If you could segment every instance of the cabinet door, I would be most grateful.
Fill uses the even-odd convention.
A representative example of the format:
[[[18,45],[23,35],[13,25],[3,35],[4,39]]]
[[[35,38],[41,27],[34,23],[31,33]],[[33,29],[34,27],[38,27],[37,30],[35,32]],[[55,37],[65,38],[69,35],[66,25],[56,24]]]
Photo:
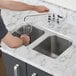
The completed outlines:
[[[11,56],[4,53],[3,52],[3,57],[4,61],[7,71],[7,76],[26,76],[26,64],[23,62]]]
[[[54,76],[52,75],[51,75],[43,71],[32,66],[28,64],[27,65],[27,76]]]

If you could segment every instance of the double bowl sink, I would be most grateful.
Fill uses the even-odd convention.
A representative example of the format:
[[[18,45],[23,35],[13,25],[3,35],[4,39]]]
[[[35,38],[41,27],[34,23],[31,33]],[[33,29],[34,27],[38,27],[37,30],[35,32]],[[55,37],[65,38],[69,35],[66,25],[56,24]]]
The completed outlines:
[[[56,58],[59,56],[65,51],[69,48],[70,48],[71,44],[72,46],[72,41],[64,37],[57,34],[42,27],[38,26],[32,26],[32,31],[29,35],[31,40],[29,45],[26,46],[34,46],[32,48],[30,47],[32,49],[38,52],[50,57],[55,59]],[[23,33],[23,28],[22,27],[24,26],[21,27],[12,33],[14,36],[20,37]],[[26,29],[25,30],[26,32]]]

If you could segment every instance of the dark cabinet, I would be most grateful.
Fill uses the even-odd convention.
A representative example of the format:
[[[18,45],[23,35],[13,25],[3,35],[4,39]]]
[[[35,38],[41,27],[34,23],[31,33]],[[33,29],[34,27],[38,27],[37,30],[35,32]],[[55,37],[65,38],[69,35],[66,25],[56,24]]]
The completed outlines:
[[[52,75],[51,75],[33,66],[25,63],[26,62],[23,62],[7,54],[3,53],[3,56],[4,62],[6,66],[7,72],[7,76],[54,76]]]
[[[51,75],[39,69],[32,66],[28,64],[27,65],[27,76],[54,76],[52,75]]]
[[[7,71],[7,76],[26,76],[26,63],[23,62],[7,54],[3,53],[3,57],[4,61]]]

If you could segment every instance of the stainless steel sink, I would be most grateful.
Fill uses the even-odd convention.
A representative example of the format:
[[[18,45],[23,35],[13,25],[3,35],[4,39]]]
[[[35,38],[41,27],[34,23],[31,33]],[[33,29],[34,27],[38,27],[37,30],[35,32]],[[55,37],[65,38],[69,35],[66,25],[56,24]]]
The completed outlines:
[[[38,45],[34,48],[33,49],[41,53],[53,58],[56,58],[61,54],[73,44],[69,41],[65,39],[55,36],[50,36],[48,37]]]
[[[48,31],[49,30],[44,29],[42,30],[36,27],[32,26],[32,31],[33,32],[29,33],[29,35],[31,39],[30,43],[31,45],[32,44],[31,48],[32,49],[41,53],[50,57],[55,58],[56,58],[60,55],[67,49],[72,45],[72,42],[65,38],[64,37],[60,37],[53,32],[50,32],[50,30],[48,34]],[[26,32],[26,28],[25,27],[27,26],[24,27],[25,29],[23,29],[23,26],[21,27],[17,30],[14,32],[13,31],[13,35],[19,37],[23,34],[25,33],[23,31],[25,30]],[[35,42],[36,43],[31,44],[33,43],[31,42]],[[42,36],[41,38],[40,36],[41,36]],[[40,38],[39,40],[39,36]]]
[[[37,39],[42,35],[44,34],[44,31],[41,30],[33,26],[32,27],[32,31],[33,32],[29,33],[29,35],[31,39],[30,43],[31,43]],[[23,27],[19,28],[17,31],[13,32],[13,35],[19,37],[23,34],[24,34],[23,30],[24,31]],[[25,29],[26,32],[26,26],[24,27]]]

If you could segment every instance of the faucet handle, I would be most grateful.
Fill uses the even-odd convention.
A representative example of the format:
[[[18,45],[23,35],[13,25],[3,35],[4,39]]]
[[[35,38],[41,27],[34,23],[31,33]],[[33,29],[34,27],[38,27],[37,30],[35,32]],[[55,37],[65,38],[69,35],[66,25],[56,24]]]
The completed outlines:
[[[60,22],[60,19],[63,19],[63,17],[59,15],[57,15],[57,24],[61,23]]]

